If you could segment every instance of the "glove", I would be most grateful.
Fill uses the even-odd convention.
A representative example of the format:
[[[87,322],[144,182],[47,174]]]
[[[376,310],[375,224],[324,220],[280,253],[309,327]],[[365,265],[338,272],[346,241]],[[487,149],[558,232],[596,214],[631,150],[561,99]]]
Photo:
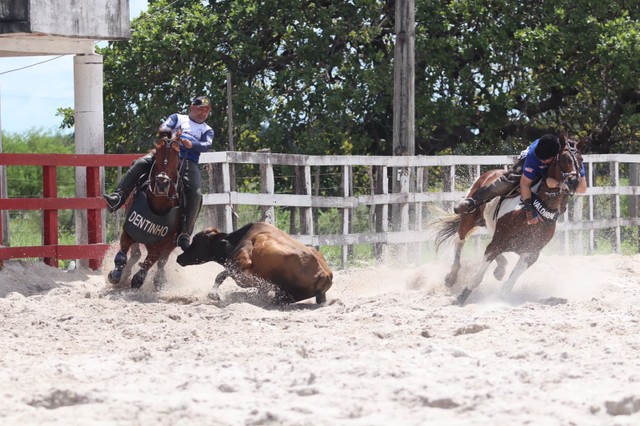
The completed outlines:
[[[534,225],[538,223],[539,222],[539,218],[536,212],[535,212],[531,198],[524,200],[524,204],[523,209],[525,211],[526,221],[528,225]]]

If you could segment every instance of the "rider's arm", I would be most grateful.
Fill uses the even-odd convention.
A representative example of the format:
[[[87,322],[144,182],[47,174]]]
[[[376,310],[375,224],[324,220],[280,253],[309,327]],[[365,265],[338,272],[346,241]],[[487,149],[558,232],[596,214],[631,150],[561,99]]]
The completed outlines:
[[[203,133],[200,139],[193,142],[192,148],[202,153],[203,152],[209,151],[213,143],[214,133],[213,129],[209,128]]]
[[[521,198],[524,200],[530,199],[532,196],[531,186],[533,181],[525,175],[523,174],[521,177],[520,182],[520,186]]]
[[[578,188],[577,186],[576,192],[581,194],[586,192],[587,188],[587,183],[586,178],[585,176],[581,176],[579,179]]]
[[[178,121],[178,113],[173,113],[175,114],[171,114],[164,122],[163,121],[159,128],[159,132],[168,131],[172,131],[176,128]]]
[[[587,189],[587,185],[585,167],[584,163],[583,162],[581,169],[578,187],[577,186],[576,192],[579,193],[585,193]]]

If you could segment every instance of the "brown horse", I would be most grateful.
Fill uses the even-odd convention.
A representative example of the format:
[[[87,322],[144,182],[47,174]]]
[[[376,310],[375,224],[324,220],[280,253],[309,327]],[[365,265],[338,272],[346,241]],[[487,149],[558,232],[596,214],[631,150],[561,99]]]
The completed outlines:
[[[154,289],[159,289],[166,281],[164,267],[172,250],[176,247],[176,237],[181,217],[181,182],[179,178],[179,132],[172,139],[169,133],[162,135],[161,139],[154,143],[155,149],[151,151],[153,158],[153,164],[146,184],[132,192],[126,203],[126,215],[120,239],[120,250],[114,258],[115,267],[108,275],[108,279],[111,284],[116,284],[129,275],[132,267],[141,257],[139,243],[145,246],[147,253],[145,260],[140,264],[141,269],[131,279],[131,288],[141,288],[149,270],[157,261],[158,269],[154,279]],[[132,257],[128,260],[127,253],[132,247]]]
[[[456,299],[457,304],[463,305],[470,294],[481,282],[487,269],[492,261],[496,260],[497,266],[493,274],[500,281],[504,276],[507,261],[503,253],[514,252],[520,256],[509,277],[502,287],[502,294],[510,292],[519,276],[536,262],[542,249],[549,243],[555,233],[557,217],[566,210],[569,197],[573,195],[578,188],[582,166],[581,144],[561,137],[561,150],[548,169],[546,178],[542,179],[533,198],[535,207],[541,220],[535,225],[527,225],[525,212],[522,208],[519,196],[511,204],[511,208],[501,199],[495,199],[471,212],[453,215],[439,220],[440,229],[436,237],[436,247],[440,246],[444,241],[457,234],[455,242],[454,262],[445,279],[446,286],[451,287],[457,282],[460,265],[461,252],[467,236],[477,227],[486,226],[493,237],[485,250],[482,263],[470,282]],[[497,179],[506,170],[490,170],[481,175],[469,190],[468,196],[472,195],[478,188]]]

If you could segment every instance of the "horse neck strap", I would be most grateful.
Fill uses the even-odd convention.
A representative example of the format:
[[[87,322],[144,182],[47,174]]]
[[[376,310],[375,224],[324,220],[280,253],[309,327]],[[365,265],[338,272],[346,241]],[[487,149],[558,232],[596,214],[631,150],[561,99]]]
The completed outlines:
[[[541,199],[534,194],[532,194],[532,204],[536,211],[543,220],[548,221],[556,221],[559,216],[558,210],[554,210],[549,208]]]

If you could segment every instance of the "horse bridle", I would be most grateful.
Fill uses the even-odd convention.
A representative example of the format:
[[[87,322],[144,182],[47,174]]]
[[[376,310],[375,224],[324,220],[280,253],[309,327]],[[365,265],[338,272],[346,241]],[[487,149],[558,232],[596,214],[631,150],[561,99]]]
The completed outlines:
[[[179,142],[172,138],[164,137],[159,140],[165,143],[165,147],[166,149],[164,159],[162,160],[163,170],[156,175],[154,180],[149,183],[151,192],[156,196],[161,196],[169,198],[171,200],[178,199],[177,185],[178,186],[179,173],[176,173],[176,178],[174,182],[169,175],[164,171],[168,164],[168,155],[173,144],[178,144]],[[172,196],[168,196],[172,187],[175,189]],[[156,161],[154,155],[154,163]]]
[[[566,172],[560,170],[561,178],[557,187],[557,190],[548,192],[549,195],[558,195],[562,194],[567,195],[573,195],[576,191],[580,175],[581,165],[578,160],[578,155],[577,142],[570,140],[566,141],[567,150],[571,156],[571,162],[572,162],[574,171]],[[555,161],[557,162],[557,156]],[[556,167],[558,167],[557,163]]]

